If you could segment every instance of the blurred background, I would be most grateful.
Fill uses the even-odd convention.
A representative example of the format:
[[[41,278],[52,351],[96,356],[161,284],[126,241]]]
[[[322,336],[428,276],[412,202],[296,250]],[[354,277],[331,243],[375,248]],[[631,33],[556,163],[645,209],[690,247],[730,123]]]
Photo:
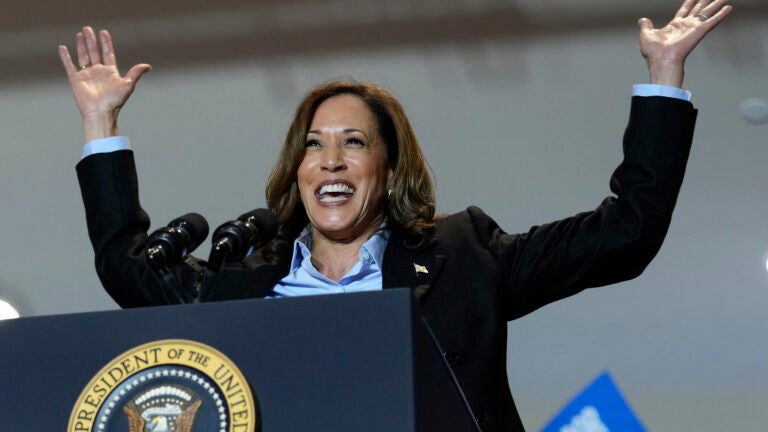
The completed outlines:
[[[117,308],[96,279],[75,172],[83,142],[78,114],[55,48],[62,42],[73,48],[74,35],[83,24],[111,29],[122,72],[138,61],[153,65],[122,112],[120,125],[135,149],[143,203],[156,228],[191,210],[205,215],[212,227],[264,204],[264,183],[300,97],[316,84],[341,76],[380,83],[397,95],[406,108],[436,178],[439,212],[448,213],[478,204],[511,233],[595,207],[609,193],[608,178],[621,159],[621,136],[627,120],[632,84],[647,82],[647,71],[637,46],[637,18],[647,16],[660,26],[670,19],[680,2],[668,0],[301,0],[135,1],[118,3],[72,0],[66,2],[5,0],[0,18],[0,242],[0,298],[13,304],[23,317]],[[539,429],[576,393],[602,370],[609,370],[649,431],[763,431],[768,423],[768,320],[768,198],[768,127],[765,101],[768,97],[768,3],[764,0],[733,0],[734,14],[688,58],[686,84],[700,113],[688,170],[666,243],[644,274],[635,280],[587,292],[549,306],[509,324],[508,378],[526,428]],[[206,257],[208,244],[196,254]]]

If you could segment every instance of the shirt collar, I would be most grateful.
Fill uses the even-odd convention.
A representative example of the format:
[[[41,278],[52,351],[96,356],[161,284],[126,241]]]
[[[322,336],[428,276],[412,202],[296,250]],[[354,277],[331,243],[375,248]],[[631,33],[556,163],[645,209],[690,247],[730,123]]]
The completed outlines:
[[[382,268],[383,258],[384,254],[391,232],[386,227],[383,222],[378,231],[367,240],[361,247],[360,256],[362,261],[362,255],[366,252],[370,255],[379,267]],[[294,242],[294,246],[290,268],[292,272],[300,267],[303,259],[311,256],[312,240],[312,232],[311,225],[307,225],[302,231],[299,236]]]

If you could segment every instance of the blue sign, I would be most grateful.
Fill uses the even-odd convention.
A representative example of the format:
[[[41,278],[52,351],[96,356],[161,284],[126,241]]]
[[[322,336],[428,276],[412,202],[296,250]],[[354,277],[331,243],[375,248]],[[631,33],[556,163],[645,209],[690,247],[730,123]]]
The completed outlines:
[[[608,372],[604,372],[599,376],[568,404],[561,411],[548,425],[543,428],[541,432],[607,432],[611,431],[632,432],[645,432],[646,430],[642,425],[620,393]]]

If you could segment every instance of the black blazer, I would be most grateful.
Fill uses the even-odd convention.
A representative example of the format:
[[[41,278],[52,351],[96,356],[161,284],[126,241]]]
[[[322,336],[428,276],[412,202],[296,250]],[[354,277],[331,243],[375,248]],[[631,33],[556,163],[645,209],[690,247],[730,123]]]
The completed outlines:
[[[693,136],[696,112],[690,103],[663,97],[633,97],[629,124],[624,135],[624,160],[615,171],[609,185],[615,196],[606,198],[595,210],[529,229],[525,234],[509,235],[476,206],[438,220],[434,239],[413,249],[393,235],[386,248],[383,263],[383,288],[411,287],[423,306],[423,311],[457,377],[483,430],[513,431],[524,430],[508,385],[506,369],[507,322],[549,303],[574,294],[586,288],[609,284],[637,277],[662,245],[681,184]],[[142,295],[140,287],[152,291],[160,285],[144,263],[143,252],[150,220],[138,202],[138,184],[131,150],[88,156],[77,167],[91,241],[95,250],[97,272],[106,290],[121,307],[149,306],[162,302]],[[222,271],[216,294],[217,300],[262,297],[288,272],[288,264],[270,266],[257,253]],[[191,284],[191,273],[182,268],[181,277]],[[427,272],[416,271],[415,265],[426,267]]]

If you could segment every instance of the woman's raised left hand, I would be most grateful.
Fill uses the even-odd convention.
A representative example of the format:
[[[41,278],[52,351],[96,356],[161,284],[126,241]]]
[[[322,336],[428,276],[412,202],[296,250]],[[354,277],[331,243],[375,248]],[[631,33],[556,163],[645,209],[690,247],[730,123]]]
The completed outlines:
[[[731,5],[726,5],[728,0],[685,0],[671,21],[664,27],[657,29],[649,18],[642,18],[637,22],[640,27],[640,46],[641,52],[648,65],[651,83],[667,85],[680,88],[683,84],[684,74],[684,64],[687,57],[702,39],[721,22],[725,19],[732,9]]]

